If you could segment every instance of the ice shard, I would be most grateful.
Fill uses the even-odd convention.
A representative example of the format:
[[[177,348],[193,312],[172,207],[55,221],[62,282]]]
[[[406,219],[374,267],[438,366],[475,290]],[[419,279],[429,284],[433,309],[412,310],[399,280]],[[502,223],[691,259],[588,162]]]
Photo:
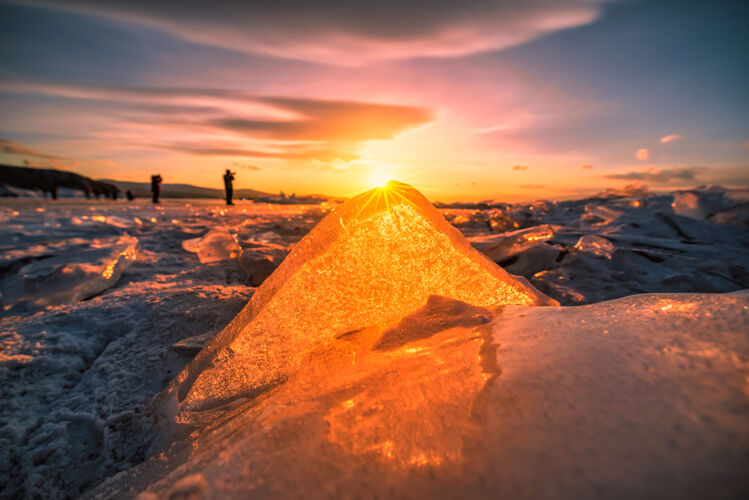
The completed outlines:
[[[246,306],[225,329],[214,338],[159,396],[152,407],[170,419],[188,423],[200,412],[213,409],[241,398],[253,397],[285,380],[297,370],[306,355],[344,334],[374,325],[385,327],[422,307],[430,295],[438,295],[489,308],[507,304],[536,305],[556,304],[521,278],[514,277],[476,251],[417,190],[408,185],[392,181],[384,187],[371,190],[340,205],[316,226],[294,249],[275,272],[260,287]]]

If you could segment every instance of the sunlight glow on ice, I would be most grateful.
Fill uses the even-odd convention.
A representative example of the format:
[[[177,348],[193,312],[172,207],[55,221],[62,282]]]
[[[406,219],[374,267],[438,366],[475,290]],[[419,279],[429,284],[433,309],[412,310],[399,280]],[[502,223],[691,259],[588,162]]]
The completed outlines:
[[[534,305],[556,303],[541,294],[521,278],[513,277],[475,250],[418,191],[407,185],[391,181],[386,186],[363,194],[338,207],[312,230],[256,292],[249,303],[225,329],[215,337],[172,383],[164,398],[177,397],[180,411],[201,411],[217,407],[242,397],[251,397],[279,384],[295,372],[309,353],[343,334],[370,326],[389,327],[394,321],[419,309],[433,295],[456,299],[476,306],[495,307],[506,304]]]

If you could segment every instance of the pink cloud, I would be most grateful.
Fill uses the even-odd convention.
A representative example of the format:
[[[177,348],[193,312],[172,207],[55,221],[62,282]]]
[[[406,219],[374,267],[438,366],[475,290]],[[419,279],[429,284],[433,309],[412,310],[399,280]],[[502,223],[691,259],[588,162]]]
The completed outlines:
[[[594,21],[600,13],[602,0],[550,0],[542,2],[519,2],[512,0],[479,0],[475,2],[457,2],[450,0],[434,0],[430,2],[405,2],[398,0],[331,2],[313,2],[301,0],[276,0],[272,2],[235,2],[207,10],[201,3],[172,0],[38,0],[57,8],[70,8],[153,26],[195,42],[273,56],[343,65],[358,65],[376,60],[421,57],[451,57],[511,47],[560,30],[583,25]]]
[[[650,150],[645,148],[643,148],[638,150],[635,154],[636,158],[641,161],[647,161],[650,157]]]
[[[683,139],[682,135],[676,134],[673,134],[662,137],[659,141],[663,144],[679,141]]]

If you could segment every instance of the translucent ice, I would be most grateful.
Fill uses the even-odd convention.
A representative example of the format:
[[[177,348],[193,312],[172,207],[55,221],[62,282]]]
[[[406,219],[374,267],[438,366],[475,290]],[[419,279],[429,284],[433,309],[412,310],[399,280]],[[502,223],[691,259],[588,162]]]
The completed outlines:
[[[501,234],[494,234],[477,236],[469,238],[471,245],[492,260],[499,263],[515,255],[523,252],[552,238],[557,228],[548,224],[544,224]]]
[[[176,411],[182,411],[177,418],[183,422],[190,419],[189,412],[213,408],[238,398],[256,395],[288,378],[312,349],[324,345],[337,336],[371,325],[387,325],[422,306],[430,295],[437,294],[480,306],[493,307],[505,304],[554,304],[521,278],[515,278],[477,252],[419,192],[404,184],[392,182],[385,187],[366,192],[338,207],[312,230],[256,292],[247,306],[174,380],[155,404],[172,420]]]
[[[96,240],[89,244],[71,248],[51,257],[43,256],[21,267],[14,273],[0,281],[3,308],[24,305],[47,306],[73,302],[94,296],[111,287],[118,281],[122,273],[137,256],[138,238],[126,235],[102,240]]]
[[[747,413],[746,355],[749,345],[744,329],[749,316],[749,297],[745,294],[699,295],[657,294],[635,296],[588,306],[557,308],[508,306],[498,313],[442,297],[434,297],[388,329],[368,328],[338,336],[309,353],[300,369],[276,390],[234,408],[145,463],[114,477],[93,492],[91,497],[189,498],[302,498],[310,496],[357,498],[581,498],[616,497],[741,498],[746,485]]]
[[[255,286],[259,286],[280,264],[288,253],[285,247],[271,243],[263,243],[257,242],[253,244],[249,244],[249,248],[243,249],[238,259],[240,267],[247,273],[248,281]]]
[[[197,253],[201,263],[208,263],[235,258],[239,255],[240,249],[239,245],[235,236],[229,232],[227,228],[223,227],[217,227],[212,229],[202,237],[194,238],[183,241],[182,246],[187,252]]]
[[[612,254],[615,250],[615,246],[608,239],[595,235],[583,235],[578,241],[575,246],[575,248],[581,251],[593,253],[593,254],[610,259]]]
[[[674,192],[674,199],[672,205],[673,210],[677,214],[699,219],[709,220],[720,223],[744,224],[749,222],[749,189],[742,189],[728,190],[715,185],[707,187]]]

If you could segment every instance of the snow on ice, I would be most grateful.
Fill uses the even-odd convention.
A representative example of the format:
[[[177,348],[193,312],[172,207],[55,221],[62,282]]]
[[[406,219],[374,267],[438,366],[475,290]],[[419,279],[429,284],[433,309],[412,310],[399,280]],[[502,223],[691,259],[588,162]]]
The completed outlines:
[[[319,224],[332,207],[288,206],[242,203],[230,208],[211,201],[170,201],[158,206],[123,202],[10,200],[0,205],[0,398],[0,497],[142,496],[140,497],[324,496],[423,496],[730,497],[745,494],[749,447],[749,342],[746,334],[749,300],[743,289],[749,288],[749,239],[744,191],[704,188],[669,195],[653,195],[638,187],[583,200],[521,204],[487,203],[434,209],[417,193],[368,203],[351,200]],[[565,307],[537,307],[544,293]],[[221,397],[209,380],[224,380],[227,389]],[[440,219],[443,215],[467,240]]]

